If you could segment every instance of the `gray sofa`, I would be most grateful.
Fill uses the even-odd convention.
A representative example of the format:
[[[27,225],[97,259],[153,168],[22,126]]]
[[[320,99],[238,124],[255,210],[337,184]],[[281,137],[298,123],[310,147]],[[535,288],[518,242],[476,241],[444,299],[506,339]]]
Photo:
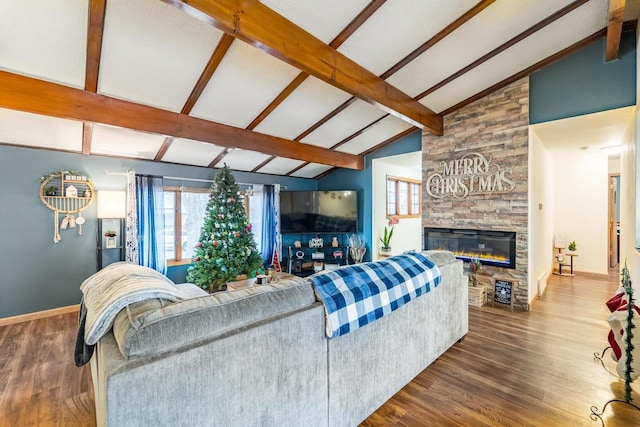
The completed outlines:
[[[324,306],[316,300],[313,289],[308,279],[297,278],[237,291],[219,293],[172,303],[160,300],[144,301],[129,305],[117,315],[112,330],[99,340],[91,363],[98,426],[356,426],[468,332],[467,285],[462,272],[462,264],[450,252],[425,252],[439,267],[443,280],[439,286],[383,318],[343,336],[332,339],[326,338]]]

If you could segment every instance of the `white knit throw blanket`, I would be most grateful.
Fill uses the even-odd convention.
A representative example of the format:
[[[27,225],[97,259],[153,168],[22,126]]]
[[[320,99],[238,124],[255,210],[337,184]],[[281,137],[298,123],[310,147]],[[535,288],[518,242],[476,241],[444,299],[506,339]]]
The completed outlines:
[[[80,287],[83,294],[83,303],[86,308],[85,341],[86,345],[93,345],[105,334],[111,329],[114,319],[120,311],[128,305],[139,301],[157,298],[175,302],[182,299],[179,290],[172,281],[160,273],[150,268],[130,263],[118,262],[109,265],[84,281]]]

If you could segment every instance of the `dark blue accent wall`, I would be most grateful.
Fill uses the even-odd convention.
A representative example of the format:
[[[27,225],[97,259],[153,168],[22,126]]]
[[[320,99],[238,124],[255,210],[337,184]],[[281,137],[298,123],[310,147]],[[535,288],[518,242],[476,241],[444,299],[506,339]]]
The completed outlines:
[[[563,59],[544,68],[530,76],[530,123],[533,124],[634,105],[636,101],[636,40],[635,33],[624,33],[621,39],[619,54],[619,59],[607,63],[604,59],[606,39],[602,38]]]
[[[413,152],[421,151],[422,140],[421,131],[417,130],[405,137],[370,154],[365,157],[365,169],[362,171],[340,169],[322,178],[318,182],[318,190],[359,190],[358,203],[359,209],[358,216],[359,232],[364,235],[365,240],[367,244],[367,252],[365,256],[365,260],[371,260],[372,220],[371,214],[373,209],[372,202],[372,160],[378,158],[386,157]]]
[[[97,223],[95,202],[83,212],[86,222],[83,228],[83,235],[79,236],[76,229],[60,230],[62,240],[56,245],[53,241],[54,213],[42,204],[39,197],[39,177],[50,172],[62,170],[77,170],[87,175],[93,181],[95,190],[125,190],[126,176],[105,175],[105,169],[113,171],[125,171],[131,169],[142,174],[204,179],[212,179],[215,173],[212,169],[133,160],[110,158],[0,145],[0,233],[0,318],[78,304],[81,298],[80,285],[87,277],[96,272]],[[239,182],[262,184],[278,183],[294,190],[316,190],[318,185],[316,180],[238,172],[233,173]],[[184,282],[187,266],[171,267],[168,276],[176,282]],[[184,185],[193,186],[198,184],[184,181]],[[180,182],[168,182],[169,185],[180,185]]]

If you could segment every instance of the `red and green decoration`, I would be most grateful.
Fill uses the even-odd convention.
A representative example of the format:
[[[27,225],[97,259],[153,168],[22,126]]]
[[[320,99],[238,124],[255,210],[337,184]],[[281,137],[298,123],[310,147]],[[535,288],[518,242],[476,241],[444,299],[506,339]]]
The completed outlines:
[[[262,256],[257,252],[252,227],[248,222],[237,183],[226,164],[216,175],[211,187],[203,225],[193,259],[193,264],[188,270],[187,281],[209,291],[221,290],[225,283],[235,280],[237,276],[245,274],[252,278],[262,266]]]

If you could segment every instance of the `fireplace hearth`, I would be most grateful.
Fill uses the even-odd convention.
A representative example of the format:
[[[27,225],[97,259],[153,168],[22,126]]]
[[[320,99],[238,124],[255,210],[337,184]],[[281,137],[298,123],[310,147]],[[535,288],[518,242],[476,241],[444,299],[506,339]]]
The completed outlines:
[[[473,259],[478,259],[484,265],[515,269],[516,249],[516,233],[504,231],[461,229],[439,228],[424,227],[424,249],[448,250],[454,253],[455,257],[464,261],[469,261]]]

